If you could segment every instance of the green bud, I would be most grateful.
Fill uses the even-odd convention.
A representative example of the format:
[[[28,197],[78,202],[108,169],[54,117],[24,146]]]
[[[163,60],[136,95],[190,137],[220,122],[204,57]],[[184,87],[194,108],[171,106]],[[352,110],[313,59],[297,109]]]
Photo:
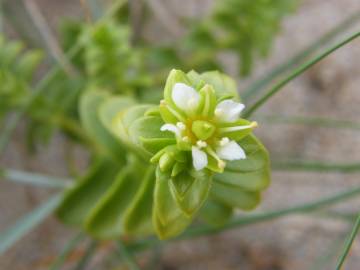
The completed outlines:
[[[192,132],[196,135],[198,139],[202,140],[206,140],[211,137],[214,133],[216,129],[214,125],[206,121],[201,120],[197,120],[193,122],[192,127]]]

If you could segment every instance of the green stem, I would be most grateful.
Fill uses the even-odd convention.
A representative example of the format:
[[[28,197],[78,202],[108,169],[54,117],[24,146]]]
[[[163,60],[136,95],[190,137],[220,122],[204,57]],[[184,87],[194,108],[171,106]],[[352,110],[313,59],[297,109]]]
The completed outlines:
[[[10,181],[17,182],[24,184],[29,184],[43,187],[56,188],[65,188],[69,187],[72,183],[73,182],[69,179],[62,179],[54,177],[39,174],[35,173],[31,173],[17,170],[9,169],[3,169],[5,170],[0,170],[0,173],[1,177]]]
[[[118,250],[121,256],[130,270],[140,270],[140,269],[135,261],[133,257],[130,253],[128,249],[124,244],[122,241],[118,241],[117,244]]]
[[[303,73],[308,69],[338,49],[352,41],[360,36],[360,32],[357,32],[344,40],[338,43],[313,59],[307,62],[298,68],[294,71],[287,77],[279,82],[266,93],[247,110],[244,113],[244,118],[248,118],[262,105],[270,98],[280,90],[291,81]]]
[[[54,67],[47,73],[37,85],[31,95],[27,101],[19,111],[10,119],[8,124],[5,127],[0,136],[0,157],[10,139],[13,133],[19,122],[30,107],[34,102],[47,88],[49,84],[62,70],[61,66],[57,62]],[[84,41],[81,38],[66,54],[65,56],[69,61],[79,52],[82,47]],[[119,8],[120,8],[128,1],[124,0],[119,0],[112,7],[106,15],[101,19],[104,20],[115,15]]]
[[[355,173],[360,171],[360,162],[348,163],[347,164],[327,163],[320,161],[293,160],[284,160],[272,161],[272,167],[274,170],[287,171],[302,171],[325,172],[332,172],[351,173]]]
[[[277,77],[295,66],[300,63],[306,58],[308,57],[325,44],[329,43],[333,39],[340,34],[344,33],[344,31],[351,26],[360,19],[360,11],[356,11],[355,13],[347,18],[328,32],[307,47],[294,56],[289,60],[281,64],[273,69],[269,73],[262,77],[258,79],[248,88],[243,92],[241,96],[245,103],[252,97],[262,90],[262,89]]]
[[[343,250],[337,264],[336,269],[337,270],[341,270],[347,256],[351,248],[353,242],[360,228],[360,214],[359,214],[356,221],[348,238],[347,239],[343,248]]]

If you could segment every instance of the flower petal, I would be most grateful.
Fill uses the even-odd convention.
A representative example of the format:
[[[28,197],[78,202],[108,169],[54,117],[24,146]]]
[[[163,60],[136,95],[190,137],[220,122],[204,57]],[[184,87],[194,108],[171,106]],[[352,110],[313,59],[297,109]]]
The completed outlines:
[[[186,112],[190,111],[198,106],[200,98],[200,96],[198,92],[193,88],[183,83],[176,83],[173,88],[172,93],[172,99],[177,107],[185,111]]]
[[[216,150],[217,155],[222,159],[231,161],[232,160],[236,160],[245,159],[246,157],[246,155],[243,149],[234,141],[230,141],[230,142],[222,146],[219,146]]]
[[[240,114],[245,107],[245,105],[241,103],[236,102],[232,100],[224,100],[218,104],[216,108],[215,113],[219,120],[223,122],[233,122],[239,119],[240,115]]]
[[[163,131],[168,131],[172,132],[177,136],[175,137],[180,137],[181,135],[180,129],[175,125],[173,124],[163,124],[165,125],[161,126],[160,130]]]
[[[207,154],[203,151],[198,148],[199,147],[192,146],[192,154],[193,164],[194,168],[198,171],[203,169],[204,168],[208,165],[208,161]]]

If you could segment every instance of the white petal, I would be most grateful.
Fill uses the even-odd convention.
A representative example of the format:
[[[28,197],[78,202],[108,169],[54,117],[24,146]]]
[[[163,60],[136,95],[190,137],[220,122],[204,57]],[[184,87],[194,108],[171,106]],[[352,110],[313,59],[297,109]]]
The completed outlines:
[[[233,122],[239,119],[240,115],[240,114],[245,107],[245,105],[241,103],[236,102],[232,100],[224,100],[218,104],[215,111],[217,116],[221,121],[226,122]]]
[[[180,130],[176,125],[172,124],[163,124],[165,125],[161,126],[160,130],[163,131],[168,131],[173,132],[177,137],[181,137]]]
[[[176,83],[173,88],[172,93],[172,98],[176,106],[183,110],[187,112],[197,107],[199,103],[200,97],[199,93],[193,88],[183,83]]]
[[[230,141],[230,142],[223,146],[219,146],[216,150],[217,156],[218,154],[219,158],[226,160],[236,160],[245,159],[246,157],[246,155],[243,149],[234,141]]]
[[[194,168],[198,171],[201,170],[206,167],[208,163],[207,154],[203,151],[198,148],[199,147],[192,146],[192,154],[193,164]]]

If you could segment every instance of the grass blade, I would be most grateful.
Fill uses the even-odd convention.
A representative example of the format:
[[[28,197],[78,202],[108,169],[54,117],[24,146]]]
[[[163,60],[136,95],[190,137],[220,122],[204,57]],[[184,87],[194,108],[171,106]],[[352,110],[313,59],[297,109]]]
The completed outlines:
[[[84,254],[78,263],[74,268],[73,270],[81,270],[86,269],[86,267],[90,261],[90,260],[94,254],[98,246],[98,242],[94,240],[92,240],[88,246]]]
[[[360,36],[360,31],[354,34],[331,47],[324,52],[307,62],[302,65],[296,69],[288,76],[282,80],[273,87],[268,91],[252,105],[249,109],[244,112],[244,118],[248,118],[262,105],[275,94],[291,81],[303,73],[311,67],[338,49],[344,46]]]
[[[356,130],[360,130],[360,124],[352,121],[333,119],[318,117],[294,116],[270,115],[256,115],[256,119],[263,122],[263,124],[296,124],[313,126],[318,127],[332,128],[347,129]]]
[[[341,270],[346,258],[347,257],[350,250],[353,242],[360,228],[360,214],[359,214],[355,223],[350,234],[347,239],[344,246],[340,257],[339,258],[336,268],[336,270]]]
[[[272,160],[272,167],[274,170],[285,171],[300,171],[323,172],[330,172],[351,173],[356,173],[360,171],[360,162],[348,163],[341,164],[337,163],[330,163],[319,161],[297,160],[293,160],[286,159],[282,160]]]
[[[321,37],[287,61],[272,69],[269,73],[258,79],[248,88],[243,92],[241,96],[245,103],[252,97],[259,93],[262,89],[280,75],[290,69],[293,68],[311,55],[325,44],[327,44],[333,40],[337,36],[356,23],[360,18],[360,11],[356,11],[355,13],[348,17],[343,21]]]
[[[0,170],[0,176],[7,180],[24,184],[28,184],[42,187],[53,188],[65,188],[69,187],[72,183],[70,179],[62,179],[58,178],[35,173],[31,173],[17,170],[10,169],[6,169],[4,170]]]
[[[124,261],[130,270],[140,270],[140,269],[135,261],[133,257],[130,253],[128,249],[123,243],[124,242],[118,241],[117,243],[118,251]]]
[[[223,231],[245,226],[261,222],[263,222],[290,215],[294,214],[311,212],[330,205],[347,200],[360,194],[360,187],[358,187],[329,196],[322,199],[311,202],[277,210],[262,213],[252,214],[235,218],[231,221],[221,227],[216,227],[205,225],[190,228],[181,236],[169,241],[175,241],[197,237],[207,235],[218,233]],[[128,248],[134,251],[140,251],[150,247],[167,243],[166,241],[161,241],[155,238],[152,238],[130,244]]]
[[[4,253],[7,249],[11,247],[14,243],[26,234],[32,229],[43,221],[46,217],[52,213],[54,209],[58,206],[62,198],[62,194],[57,194],[49,199],[48,201],[44,203],[40,206],[20,219],[11,227],[0,234],[0,254]]]
[[[52,265],[50,266],[49,270],[60,270],[63,265],[66,259],[69,255],[74,249],[77,246],[79,242],[83,240],[85,236],[81,233],[79,233],[66,244],[64,248],[60,254],[56,259]]]

